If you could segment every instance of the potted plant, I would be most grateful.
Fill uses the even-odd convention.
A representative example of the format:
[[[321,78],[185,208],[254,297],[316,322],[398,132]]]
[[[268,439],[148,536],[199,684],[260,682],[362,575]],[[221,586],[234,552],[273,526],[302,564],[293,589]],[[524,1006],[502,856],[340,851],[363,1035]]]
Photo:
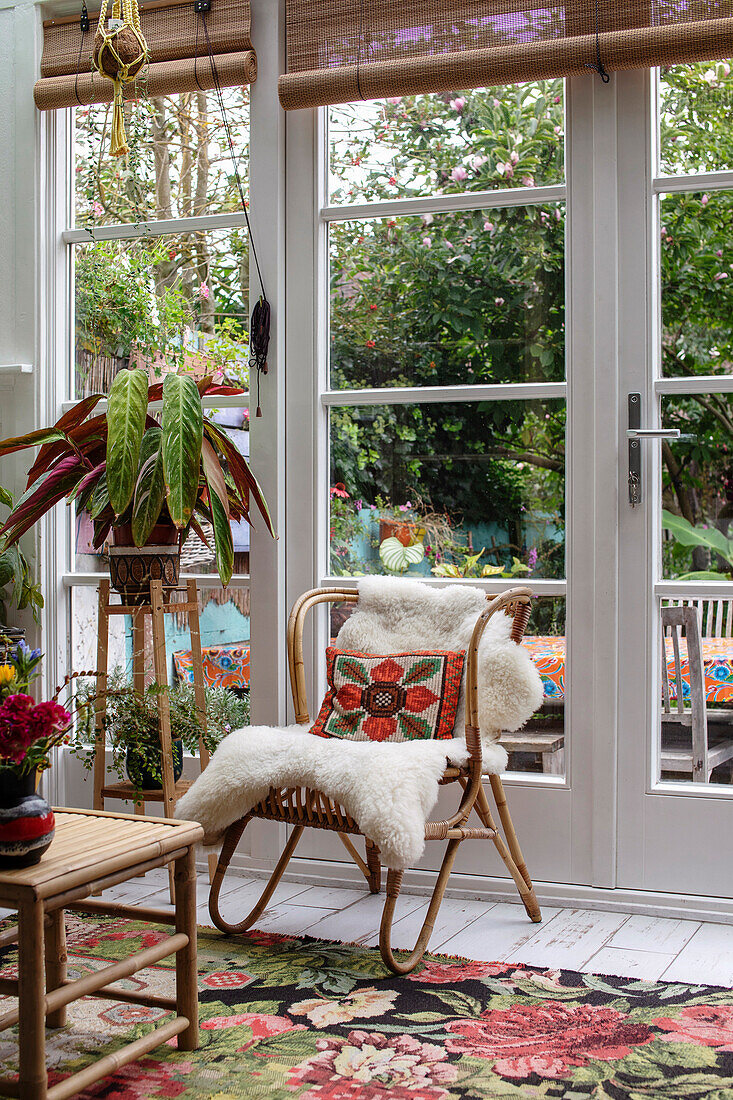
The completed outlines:
[[[22,635],[23,631],[10,630],[8,624],[10,608],[14,606],[19,610],[29,608],[35,621],[38,622],[38,614],[44,603],[39,584],[35,583],[30,564],[17,544],[8,546],[5,539],[0,539],[0,634],[8,632]],[[0,503],[12,510],[14,503],[13,497],[7,490],[0,486]]]
[[[234,558],[231,520],[250,520],[250,495],[269,529],[274,534],[267,505],[247,462],[223,430],[204,417],[201,395],[240,392],[212,384],[211,375],[197,382],[183,374],[168,373],[163,383],[150,384],[143,369],[123,369],[116,375],[109,391],[107,413],[92,415],[103,394],[92,394],[63,415],[53,426],[0,442],[0,457],[18,450],[41,446],[29,473],[26,490],[0,531],[10,547],[63,497],[80,511],[89,508],[94,524],[94,549],[101,547],[111,533],[116,545],[110,551],[111,582],[133,602],[149,593],[150,579],[161,578],[167,586],[177,584],[179,549],[192,528],[209,545],[200,525],[202,520],[212,524],[217,570],[225,587],[231,578]],[[160,423],[154,417],[153,403],[161,402]]]
[[[38,649],[32,650],[22,641],[15,646],[6,648],[6,662],[0,666],[0,868],[19,868],[36,864],[52,841],[54,833],[54,816],[47,802],[36,791],[37,774],[49,767],[52,749],[65,741],[71,718],[68,712],[53,699],[38,703],[28,694],[31,683],[37,677],[42,656]]]
[[[162,688],[155,684],[149,685],[143,693],[136,692],[126,679],[121,669],[115,669],[110,678],[106,698],[105,730],[112,755],[111,769],[121,780],[127,777],[133,785],[135,802],[142,802],[144,790],[162,789],[162,766],[158,719],[158,695],[165,690],[168,695],[172,741],[174,778],[178,780],[182,774],[184,749],[194,755],[198,750],[202,730],[198,718],[193,685],[181,684]],[[210,753],[231,730],[249,724],[249,698],[241,698],[225,687],[209,687],[205,689],[206,728],[202,739]],[[71,751],[90,770],[94,762],[93,725],[96,696],[96,684],[83,684],[77,691],[76,704],[79,719]]]

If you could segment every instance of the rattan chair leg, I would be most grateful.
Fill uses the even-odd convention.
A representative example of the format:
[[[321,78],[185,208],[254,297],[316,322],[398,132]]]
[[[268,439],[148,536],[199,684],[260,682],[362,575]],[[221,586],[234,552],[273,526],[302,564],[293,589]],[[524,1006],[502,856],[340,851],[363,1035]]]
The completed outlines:
[[[412,971],[421,960],[427,948],[457,852],[461,839],[451,839],[447,845],[443,860],[422,927],[415,946],[406,959],[398,960],[394,957],[391,945],[392,924],[397,900],[401,888],[403,871],[388,870],[387,876],[386,897],[381,921],[379,937],[379,949],[385,965],[395,974],[406,974]]]
[[[262,914],[275,890],[304,830],[304,826],[295,826],[273,871],[256,905],[242,921],[232,924],[223,918],[219,910],[219,894],[223,878],[234,850],[250,817],[232,825],[228,831],[211,888],[209,898],[209,913],[214,924],[220,931],[230,934],[236,934],[247,931]],[[227,844],[231,830],[237,830],[234,842],[230,850]],[[225,848],[227,853],[225,863],[222,862],[225,856]]]
[[[381,887],[381,866],[380,851],[377,845],[367,838],[366,841],[366,860],[369,872],[368,881],[370,893],[379,895]]]
[[[516,863],[515,854],[507,845],[497,830],[493,841],[502,860],[512,876],[528,915],[535,924],[542,921],[541,910],[518,843],[501,782],[498,776],[490,776],[494,792],[493,780],[498,780],[503,801],[503,814],[502,805],[497,799],[497,806],[503,827],[507,832],[507,821],[509,826],[507,842],[511,836],[521,861],[521,867]],[[485,827],[496,829],[483,783],[478,792],[474,808]]]
[[[501,777],[497,775],[491,775],[489,779],[508,847],[515,865],[528,888],[528,893],[520,892],[527,912],[533,922],[538,923],[542,921],[541,910],[535,894],[532,880],[525,862],[512,820],[502,782]]]

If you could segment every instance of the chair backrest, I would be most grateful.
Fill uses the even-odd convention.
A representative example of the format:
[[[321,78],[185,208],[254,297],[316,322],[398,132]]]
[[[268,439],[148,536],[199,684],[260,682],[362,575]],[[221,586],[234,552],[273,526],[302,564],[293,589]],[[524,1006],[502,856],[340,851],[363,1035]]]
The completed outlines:
[[[296,719],[300,725],[310,722],[306,687],[303,642],[304,623],[309,610],[321,603],[358,603],[359,593],[355,588],[328,588],[313,589],[302,595],[293,605],[288,626],[288,653],[291,687]],[[472,670],[472,675],[467,677],[468,692],[466,714],[472,716],[472,724],[477,725],[476,680],[476,665],[478,646],[481,636],[490,617],[500,610],[513,619],[510,636],[517,645],[521,643],[531,610],[531,591],[526,588],[516,588],[495,596],[486,595],[487,603],[479,615],[467,653],[467,670]]]
[[[665,715],[671,715],[669,676],[665,639],[671,636],[673,653],[673,680],[675,687],[677,715],[682,716],[688,714],[692,737],[692,763],[693,781],[706,781],[708,773],[708,747],[706,702],[699,616],[697,608],[689,605],[661,607],[662,649],[663,721]],[[684,685],[680,652],[680,639],[683,631],[686,638],[690,709],[686,711],[684,703]]]
[[[663,607],[678,607],[685,606],[694,607],[697,611],[699,619],[701,636],[709,638],[733,638],[733,600],[711,598],[709,599],[671,599],[663,601]]]

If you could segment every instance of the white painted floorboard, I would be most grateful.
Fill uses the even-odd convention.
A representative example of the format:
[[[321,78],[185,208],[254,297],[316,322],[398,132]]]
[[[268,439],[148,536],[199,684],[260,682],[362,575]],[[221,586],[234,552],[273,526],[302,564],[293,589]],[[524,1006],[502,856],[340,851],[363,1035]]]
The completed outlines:
[[[531,924],[521,904],[471,901],[447,898],[443,901],[430,944],[431,950],[486,961],[498,961],[635,978],[733,986],[733,926],[594,910],[543,908],[543,923]],[[305,935],[375,946],[384,898],[356,889],[311,886],[282,881],[255,927],[286,935]],[[170,909],[167,872],[160,869],[106,891],[104,899]],[[264,887],[264,878],[229,874],[223,883],[221,907],[226,918],[239,921],[253,908]],[[401,894],[393,930],[393,946],[400,948],[414,946],[429,900],[421,895]],[[209,887],[205,875],[200,872],[197,890],[198,923],[211,926],[207,904]]]

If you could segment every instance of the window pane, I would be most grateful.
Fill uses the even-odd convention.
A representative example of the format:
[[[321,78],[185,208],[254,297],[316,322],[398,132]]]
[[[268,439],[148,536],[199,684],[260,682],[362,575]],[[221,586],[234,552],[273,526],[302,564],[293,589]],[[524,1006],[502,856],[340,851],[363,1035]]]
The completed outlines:
[[[660,72],[660,156],[662,173],[681,174],[732,169],[733,165],[733,135],[728,121],[733,111],[733,83],[730,60],[671,67]]]
[[[733,395],[709,393],[666,398],[662,401],[662,422],[664,427],[680,429],[683,439],[662,441],[662,499],[663,517],[662,574],[665,579],[705,579],[725,582],[733,573],[733,534]],[[698,578],[689,574],[702,573]]]
[[[329,116],[330,160],[330,200],[336,204],[401,197],[563,183],[564,175],[564,125],[563,80],[555,80],[435,95],[419,95],[332,107]]]
[[[733,191],[665,195],[660,204],[662,303],[662,369],[665,377],[699,374],[730,374],[733,367]]]
[[[229,586],[226,590],[220,587],[205,588],[200,586],[198,595],[200,625],[206,684],[212,686],[219,685],[249,691],[250,602],[249,588]],[[72,667],[77,670],[94,669],[96,665],[98,591],[91,586],[72,587]],[[169,683],[192,682],[189,617],[186,612],[175,612],[164,616]],[[132,676],[133,643],[131,617],[112,614],[109,618],[109,644],[108,669],[128,678]],[[145,664],[146,678],[152,679],[153,670],[150,616],[145,616],[146,641]]]
[[[214,92],[200,92],[148,100],[143,98],[126,109],[126,126],[130,155],[120,161],[109,157],[106,149],[113,107],[106,104],[75,108],[74,117],[74,197],[76,224],[84,226],[157,219],[205,215],[237,210],[241,208],[221,113]],[[249,93],[248,86],[222,90],[242,183],[247,196],[249,117]]]
[[[331,477],[330,568],[333,574],[404,573],[409,576],[483,577],[504,575],[518,577],[564,577],[564,400],[541,401],[351,407],[330,410]]]
[[[76,356],[74,397],[79,398],[93,392],[106,392],[115,374],[125,366],[147,366],[152,380],[161,378],[166,370],[184,368],[199,376],[212,372],[246,389],[248,385],[248,296],[249,258],[246,232],[238,228],[222,231],[86,244],[75,248],[75,314]]]
[[[716,598],[691,600],[682,588],[677,597],[661,599],[659,607],[659,643],[663,649],[658,672],[660,719],[658,730],[658,763],[655,777],[663,783],[706,783],[730,785],[732,779],[733,737],[733,602]]]
[[[331,301],[330,342],[331,387],[335,389],[560,380],[565,376],[564,291],[564,206],[552,205],[337,223],[330,227]]]

